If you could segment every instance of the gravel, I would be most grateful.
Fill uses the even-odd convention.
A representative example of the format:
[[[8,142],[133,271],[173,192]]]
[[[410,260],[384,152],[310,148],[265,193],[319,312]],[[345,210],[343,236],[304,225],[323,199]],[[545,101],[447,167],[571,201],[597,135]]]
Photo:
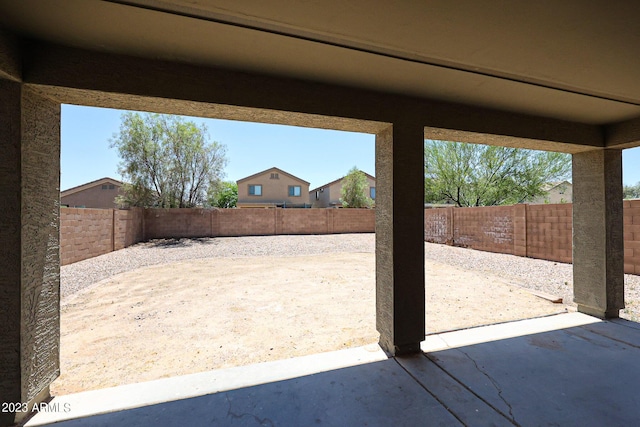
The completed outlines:
[[[313,255],[317,254],[349,252],[375,253],[375,237],[373,233],[363,234],[263,236],[187,239],[165,239],[136,244],[131,247],[61,267],[61,297],[65,298],[84,288],[117,274],[148,266],[195,259],[222,257],[281,256]],[[563,298],[566,304],[573,305],[572,280],[572,268],[570,264],[521,257],[429,243],[425,243],[425,259],[473,271],[488,273],[499,277],[514,285]],[[640,319],[640,276],[625,275],[625,299],[628,307],[621,311],[621,316],[634,321]]]
[[[115,275],[147,266],[197,259],[223,257],[284,256],[311,255],[327,253],[356,252],[374,253],[375,249],[374,234],[343,234],[341,235],[290,235],[206,238],[190,239],[161,239],[137,244],[121,250],[67,265],[61,267],[61,297],[64,298],[86,287]]]

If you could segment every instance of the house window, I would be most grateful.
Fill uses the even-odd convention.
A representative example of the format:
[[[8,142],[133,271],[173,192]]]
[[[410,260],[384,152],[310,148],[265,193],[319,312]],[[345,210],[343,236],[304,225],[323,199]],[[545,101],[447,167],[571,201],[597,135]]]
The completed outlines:
[[[108,190],[112,190],[115,189],[115,185],[114,184],[110,184],[108,188],[110,189]]]
[[[288,189],[289,189],[288,193],[290,197],[297,197],[301,196],[301,186],[289,186]]]
[[[108,185],[107,184],[103,184],[101,187],[102,190],[104,190],[108,189]]]
[[[260,196],[262,195],[262,185],[249,185],[249,195]]]
[[[279,179],[279,174],[277,173],[271,173],[270,178],[271,179]]]
[[[374,187],[370,187],[370,198],[374,200],[375,200],[376,194],[376,188]]]

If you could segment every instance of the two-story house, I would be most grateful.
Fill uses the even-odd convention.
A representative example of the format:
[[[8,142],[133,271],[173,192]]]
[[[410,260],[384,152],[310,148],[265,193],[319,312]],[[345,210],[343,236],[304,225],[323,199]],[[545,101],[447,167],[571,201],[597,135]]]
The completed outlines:
[[[572,183],[565,180],[556,182],[548,183],[543,186],[543,190],[547,193],[543,196],[539,196],[530,201],[531,204],[538,204],[549,203],[553,204],[564,203],[572,203]]]
[[[343,179],[346,177],[342,177],[312,190],[309,193],[310,202],[314,208],[341,207],[342,203],[340,202],[342,185]],[[372,176],[365,172],[368,183],[368,196],[375,201],[376,195],[376,179]]]
[[[310,207],[309,198],[309,183],[280,169],[274,167],[241,179],[237,181],[238,189],[238,198],[237,207],[242,208],[275,207],[289,208]]]
[[[105,209],[117,207],[114,200],[119,194],[120,189],[123,184],[122,182],[111,178],[107,177],[94,181],[62,191],[60,195],[60,202],[62,206],[89,208],[100,208]]]

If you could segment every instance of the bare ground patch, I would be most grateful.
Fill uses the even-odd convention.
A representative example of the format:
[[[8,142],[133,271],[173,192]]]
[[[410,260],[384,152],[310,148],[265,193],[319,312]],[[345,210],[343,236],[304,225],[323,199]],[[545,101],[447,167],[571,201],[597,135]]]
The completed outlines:
[[[373,253],[333,253],[320,255],[207,258],[146,267],[115,275],[62,299],[61,377],[52,384],[52,393],[58,395],[222,368],[279,359],[376,343],[379,337],[375,327],[375,259]],[[428,332],[440,331],[552,314],[564,311],[566,306],[551,303],[488,273],[475,272],[427,260],[426,319]]]

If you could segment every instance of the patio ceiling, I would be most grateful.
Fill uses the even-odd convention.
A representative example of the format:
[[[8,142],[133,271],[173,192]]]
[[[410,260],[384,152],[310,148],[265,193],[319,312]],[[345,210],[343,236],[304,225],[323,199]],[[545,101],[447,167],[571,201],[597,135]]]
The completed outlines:
[[[640,117],[640,26],[636,25],[640,3],[635,1],[620,1],[613,7],[609,1],[543,0],[534,2],[460,1],[439,0],[424,2],[354,0],[347,2],[335,0],[300,1],[172,0],[66,0],[54,1],[24,0],[18,1],[0,0],[0,25],[24,37],[78,48],[279,76],[480,107],[596,125],[609,124]]]

